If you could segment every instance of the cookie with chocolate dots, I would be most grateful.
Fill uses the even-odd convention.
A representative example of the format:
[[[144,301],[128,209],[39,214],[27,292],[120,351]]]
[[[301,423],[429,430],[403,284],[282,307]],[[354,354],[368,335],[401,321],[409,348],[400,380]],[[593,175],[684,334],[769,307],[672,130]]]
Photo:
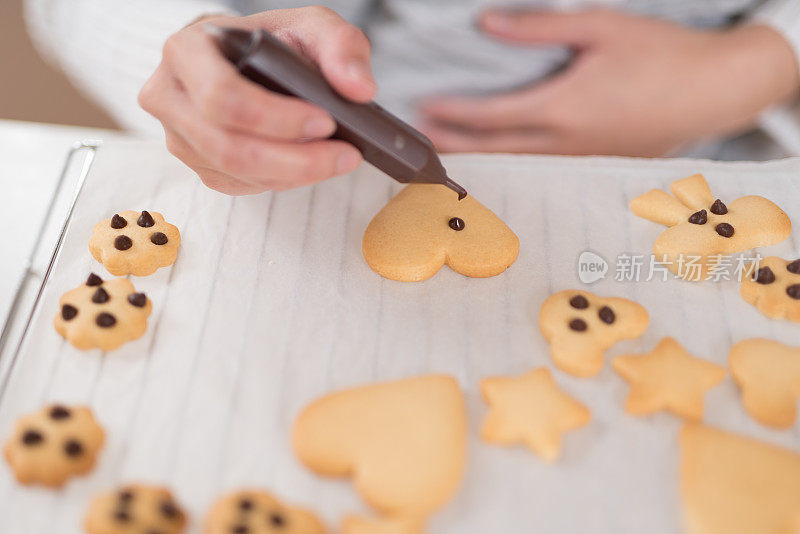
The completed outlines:
[[[638,216],[669,227],[656,240],[652,249],[655,257],[681,278],[692,281],[702,281],[712,276],[724,256],[778,243],[788,238],[791,232],[791,223],[786,213],[768,199],[758,196],[745,196],[726,203],[714,197],[704,176],[697,174],[670,184],[672,196],[662,190],[655,189],[632,200],[630,205],[632,212]]]
[[[99,495],[91,502],[84,521],[85,531],[90,534],[179,534],[185,531],[187,523],[186,515],[167,488],[133,484],[124,486],[113,491]]]
[[[760,312],[773,319],[786,319],[800,323],[800,260],[789,261],[776,257],[767,257],[760,261],[756,268],[742,277],[740,292],[744,300],[757,307]]]
[[[241,490],[222,497],[213,506],[206,519],[204,534],[272,534],[276,533],[295,534],[323,534],[325,529],[321,521],[314,514],[307,510],[286,505],[268,493],[258,490]]]
[[[137,292],[129,280],[122,278],[103,280],[93,272],[82,285],[64,294],[59,300],[59,309],[54,318],[54,324],[57,332],[77,348],[83,350],[98,348],[105,351],[116,349],[127,341],[135,340],[143,335],[146,329],[147,319],[151,312],[152,304],[144,293]]]
[[[167,223],[161,213],[144,211],[140,212],[130,211],[122,211],[95,225],[93,234],[89,242],[89,247],[92,255],[97,261],[101,262],[110,273],[116,276],[128,275],[145,276],[152,274],[159,268],[171,265],[176,260],[180,239],[179,231],[174,225]]]
[[[19,482],[23,484],[39,484],[51,487],[60,487],[71,477],[87,473],[92,469],[104,441],[104,432],[94,418],[89,408],[56,404],[46,406],[37,412],[22,417],[16,422],[12,432],[5,444],[4,455]]]
[[[540,310],[539,321],[541,332],[551,347],[551,356],[555,365],[563,371],[577,376],[586,377],[595,375],[602,369],[605,350],[620,341],[639,337],[643,334],[649,324],[649,314],[642,306],[628,299],[611,297],[600,297],[586,291],[574,290],[566,290],[552,295],[545,301]]]

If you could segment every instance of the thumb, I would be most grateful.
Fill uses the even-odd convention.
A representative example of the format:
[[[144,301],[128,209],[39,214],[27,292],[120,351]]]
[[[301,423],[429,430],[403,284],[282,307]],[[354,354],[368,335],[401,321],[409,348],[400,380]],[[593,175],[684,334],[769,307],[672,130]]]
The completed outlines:
[[[520,43],[543,44],[564,44],[578,48],[587,47],[602,40],[614,31],[619,31],[619,25],[614,12],[599,10],[589,10],[573,12],[546,12],[490,10],[479,19],[479,26],[488,34],[506,40]]]

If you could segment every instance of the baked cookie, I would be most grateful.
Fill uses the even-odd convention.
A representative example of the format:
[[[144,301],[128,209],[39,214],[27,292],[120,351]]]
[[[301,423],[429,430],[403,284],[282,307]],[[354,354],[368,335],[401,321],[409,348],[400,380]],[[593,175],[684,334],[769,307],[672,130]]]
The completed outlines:
[[[674,197],[661,190],[655,189],[632,200],[630,206],[633,213],[648,220],[669,226],[656,240],[653,249],[656,259],[665,262],[670,270],[678,276],[687,280],[695,281],[707,279],[723,256],[755,248],[776,244],[788,238],[791,232],[791,223],[787,215],[771,201],[759,196],[746,196],[726,204],[713,196],[703,175],[697,174],[672,183],[671,190]]]
[[[204,534],[270,534],[274,533],[297,534],[324,534],[325,529],[321,521],[312,513],[306,510],[286,505],[265,491],[247,489],[235,492],[224,496],[215,503],[207,516],[204,529]]]
[[[355,488],[368,504],[381,513],[394,517],[424,517],[443,505],[455,492],[460,484],[465,466],[466,456],[467,421],[464,399],[457,382],[451,376],[429,375],[399,381],[374,384],[333,393],[314,401],[300,413],[294,424],[292,440],[295,453],[303,464],[321,476],[352,477]]]
[[[158,268],[171,265],[176,260],[180,239],[179,231],[174,225],[167,223],[161,213],[144,211],[140,213],[133,211],[123,211],[95,225],[93,234],[89,242],[89,246],[92,256],[104,266],[112,275],[121,276],[132,274],[138,276],[146,276],[155,272]]]
[[[591,413],[588,408],[559,389],[547,368],[541,367],[517,377],[494,377],[482,379],[480,387],[482,395],[490,410],[484,421],[481,431],[482,438],[487,442],[504,445],[524,444],[548,463],[556,461],[560,455],[563,433],[586,425],[591,420]]]
[[[673,338],[663,338],[652,352],[646,354],[626,355],[614,358],[613,367],[630,385],[630,391],[625,404],[625,410],[634,415],[646,415],[662,410],[666,410],[689,420],[701,420],[704,412],[704,396],[707,391],[717,385],[725,378],[725,367],[692,356]]]
[[[64,294],[59,300],[60,309],[54,318],[55,330],[75,347],[82,350],[98,348],[104,351],[109,351],[117,348],[126,342],[137,339],[143,335],[146,329],[147,319],[151,312],[152,304],[144,293],[138,293],[131,282],[124,278],[120,278],[104,281],[92,272],[84,284]]]
[[[681,462],[680,467],[680,483],[685,522],[688,534],[795,534],[800,531],[800,454],[763,442],[697,424],[685,424],[680,435]]]
[[[797,404],[800,399],[800,347],[792,347],[767,339],[749,339],[737,343],[730,349],[729,362],[732,376],[740,387],[744,406],[747,412],[758,421],[766,425],[782,429],[788,428],[793,425],[797,415]]]
[[[167,488],[141,485],[128,485],[113,491],[96,496],[91,503],[85,518],[84,524],[87,534],[179,534],[185,531],[187,520],[186,516]]]
[[[93,468],[100,450],[104,442],[104,432],[94,418],[89,408],[56,404],[51,404],[34,413],[21,417],[15,424],[13,431],[4,448],[5,457],[15,474],[18,481],[23,484],[40,484],[52,487],[61,487],[69,477],[85,474]]]
[[[378,519],[353,516],[347,516],[342,523],[342,534],[422,534],[425,530],[424,525],[424,521],[417,519],[395,518],[382,518]]]
[[[556,366],[563,371],[576,376],[585,377],[596,375],[602,369],[605,350],[620,341],[639,337],[643,334],[649,324],[649,314],[642,306],[628,299],[599,297],[589,292],[578,290],[568,290],[553,294],[547,298],[540,310],[539,323],[542,334],[551,345],[551,356]]]
[[[490,277],[500,274],[513,264],[519,254],[519,239],[494,213],[469,196],[459,201],[457,195],[443,185],[413,184],[405,187],[372,219],[363,236],[362,247],[365,260],[372,269],[383,277],[404,282],[421,281],[432,277],[445,264],[458,273],[470,277]]]
[[[745,301],[757,307],[759,311],[770,318],[779,319],[786,319],[796,322],[800,322],[800,259],[790,262],[777,257],[767,257],[760,261],[755,272],[746,273],[742,278],[740,292]]]

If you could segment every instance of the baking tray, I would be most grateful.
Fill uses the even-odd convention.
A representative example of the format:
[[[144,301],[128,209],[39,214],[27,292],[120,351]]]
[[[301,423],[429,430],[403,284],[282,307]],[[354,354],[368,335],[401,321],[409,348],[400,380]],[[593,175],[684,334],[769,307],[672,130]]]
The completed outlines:
[[[446,269],[424,283],[404,284],[381,279],[363,263],[360,246],[364,227],[399,187],[370,167],[319,185],[287,192],[232,198],[210,191],[156,142],[107,143],[98,151],[7,383],[0,405],[0,429],[7,433],[15,418],[50,401],[90,404],[109,436],[96,470],[57,491],[17,486],[6,463],[0,464],[0,532],[77,533],[91,495],[128,480],[168,484],[192,515],[192,532],[198,532],[203,514],[220,493],[241,486],[259,486],[318,511],[332,527],[346,513],[367,511],[347,482],[316,478],[294,459],[288,441],[293,416],[310,400],[337,388],[434,372],[452,373],[464,387],[471,424],[469,465],[462,490],[430,523],[431,533],[529,532],[556,533],[681,532],[677,485],[677,419],[664,413],[645,418],[627,416],[621,409],[628,387],[607,365],[597,378],[579,379],[554,371],[557,383],[593,410],[592,424],[567,436],[562,461],[551,467],[524,450],[485,446],[476,436],[485,408],[478,394],[478,380],[487,375],[520,373],[551,362],[535,321],[539,305],[553,291],[584,286],[577,277],[579,253],[590,249],[610,262],[608,277],[588,287],[595,293],[633,298],[649,309],[652,324],[643,338],[616,345],[607,355],[650,350],[662,336],[672,335],[696,355],[725,365],[731,343],[759,335],[798,345],[800,329],[796,324],[768,320],[740,299],[736,281],[694,284],[674,280],[633,283],[615,281],[615,261],[620,254],[647,254],[662,227],[634,217],[626,207],[632,197],[698,171],[706,174],[716,195],[727,201],[746,194],[761,194],[776,201],[796,221],[800,220],[799,160],[757,163],[520,156],[455,156],[445,159],[450,174],[512,227],[521,240],[520,258],[508,272],[491,279],[467,279]],[[177,263],[146,278],[131,277],[136,288],[149,294],[155,306],[145,336],[109,354],[76,351],[56,334],[51,323],[60,294],[82,282],[90,271],[109,276],[89,255],[87,244],[94,223],[124,209],[160,211],[182,231],[182,244]],[[731,377],[707,395],[706,422],[800,451],[800,424],[784,432],[764,428],[746,416]],[[758,253],[800,257],[796,231],[792,239]]]

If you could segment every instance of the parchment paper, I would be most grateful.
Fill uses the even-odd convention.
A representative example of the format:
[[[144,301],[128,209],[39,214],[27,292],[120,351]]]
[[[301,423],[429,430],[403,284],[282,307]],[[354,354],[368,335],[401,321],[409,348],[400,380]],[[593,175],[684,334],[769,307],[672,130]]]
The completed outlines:
[[[634,217],[626,207],[632,197],[698,171],[705,173],[716,196],[729,201],[746,194],[761,194],[777,202],[797,224],[800,219],[800,160],[761,164],[723,164],[700,161],[504,156],[456,156],[445,159],[450,175],[509,224],[521,239],[520,257],[509,271],[492,279],[467,279],[445,268],[426,283],[406,284],[381,279],[361,259],[363,228],[400,187],[370,167],[311,188],[235,199],[210,191],[158,145],[138,142],[102,146],[38,313],[0,405],[0,430],[4,439],[16,418],[50,401],[90,404],[107,432],[107,442],[95,471],[57,491],[17,486],[5,461],[0,466],[0,530],[4,533],[77,533],[90,496],[127,480],[168,484],[192,516],[192,532],[198,532],[205,511],[220,493],[242,486],[262,486],[291,502],[313,507],[334,527],[345,513],[367,511],[348,483],[317,478],[293,458],[288,437],[294,415],[309,401],[329,391],[369,382],[435,372],[454,374],[466,392],[471,428],[469,466],[462,490],[430,524],[431,533],[624,533],[673,534],[681,531],[676,436],[680,422],[669,414],[635,418],[622,412],[628,385],[607,366],[595,379],[577,379],[555,370],[556,382],[593,409],[592,424],[567,436],[561,462],[550,467],[525,450],[488,447],[476,437],[485,409],[478,392],[478,381],[486,375],[519,373],[551,362],[536,322],[539,305],[551,292],[578,287],[577,258],[588,248],[610,261],[608,277],[588,288],[595,293],[633,298],[649,309],[652,324],[641,339],[618,344],[607,355],[649,351],[662,336],[673,336],[697,356],[725,365],[731,343],[758,335],[800,345],[800,325],[769,320],[740,298],[736,281],[695,284],[674,280],[633,283],[614,281],[616,256],[648,253],[662,226]],[[87,244],[94,223],[124,209],[160,211],[181,230],[183,242],[176,264],[133,282],[155,302],[146,336],[111,353],[77,351],[56,334],[51,324],[59,295],[84,281],[89,271],[110,277],[90,256]],[[762,428],[744,413],[736,387],[730,378],[707,395],[706,422],[800,451],[800,423],[783,432]],[[790,258],[800,256],[798,229],[789,241],[758,252]]]

